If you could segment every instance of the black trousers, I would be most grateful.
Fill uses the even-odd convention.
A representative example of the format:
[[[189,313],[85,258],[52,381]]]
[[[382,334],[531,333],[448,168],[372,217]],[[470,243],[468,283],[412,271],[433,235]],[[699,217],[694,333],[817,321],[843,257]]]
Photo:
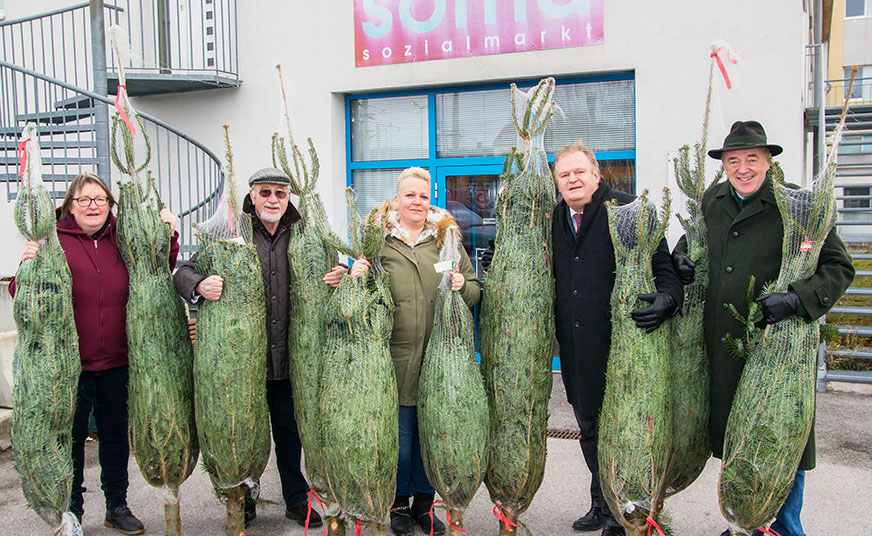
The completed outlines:
[[[575,415],[580,431],[580,444],[584,459],[591,474],[590,492],[591,498],[591,506],[599,509],[607,519],[606,526],[620,526],[611,513],[603,495],[600,483],[598,461],[598,417],[583,416],[574,408]]]
[[[77,405],[73,426],[73,468],[74,472],[70,505],[71,512],[80,516],[84,513],[83,502],[84,445],[88,434],[90,412],[93,408],[96,421],[98,440],[98,455],[101,468],[101,487],[104,493],[107,511],[127,504],[128,474],[127,470],[129,454],[127,405],[128,391],[128,369],[127,365],[101,371],[82,371],[79,379]]]
[[[283,499],[289,508],[306,502],[309,487],[301,470],[301,462],[302,446],[294,414],[294,405],[291,384],[289,379],[267,381],[267,402],[269,408],[272,432],[275,448],[276,461],[281,483]]]

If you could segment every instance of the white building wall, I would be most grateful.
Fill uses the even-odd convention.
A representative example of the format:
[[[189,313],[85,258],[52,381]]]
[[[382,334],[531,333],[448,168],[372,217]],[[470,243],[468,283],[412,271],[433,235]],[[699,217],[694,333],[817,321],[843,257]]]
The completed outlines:
[[[274,65],[281,62],[288,84],[288,96],[298,138],[312,137],[321,159],[320,191],[335,228],[342,229],[345,219],[346,160],[344,93],[466,84],[624,71],[635,72],[636,104],[637,190],[659,191],[668,184],[669,157],[679,146],[699,140],[710,59],[708,45],[719,38],[729,43],[739,58],[738,65],[727,64],[735,88],[727,92],[718,72],[709,146],[717,147],[734,120],[759,119],[765,126],[771,142],[783,145],[786,151],[779,158],[789,180],[804,183],[805,138],[803,129],[805,48],[809,24],[801,3],[794,0],[758,1],[637,2],[632,0],[607,0],[605,7],[604,45],[361,68],[354,67],[353,11],[351,2],[260,2],[256,10],[244,0],[238,0],[240,88],[135,99],[137,108],[163,119],[223,155],[222,124],[230,124],[239,184],[255,169],[271,165],[270,138],[273,131],[285,132],[280,119],[278,80]],[[0,241],[8,252],[22,247],[14,231]],[[0,273],[12,273],[17,263],[17,255],[2,262]],[[11,224],[11,211],[2,206],[0,219]],[[679,226],[673,218],[671,238],[675,239]]]

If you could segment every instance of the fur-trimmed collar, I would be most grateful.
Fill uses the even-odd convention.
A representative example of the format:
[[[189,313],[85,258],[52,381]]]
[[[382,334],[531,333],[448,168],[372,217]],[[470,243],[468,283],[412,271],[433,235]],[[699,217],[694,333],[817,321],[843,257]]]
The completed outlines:
[[[410,247],[414,247],[431,237],[436,237],[437,246],[442,247],[447,231],[452,228],[459,233],[459,227],[455,219],[447,210],[434,206],[430,206],[423,230],[416,241],[412,242],[407,232],[402,229],[399,224],[399,215],[395,204],[391,202],[385,202],[378,208],[386,219],[386,235],[393,237],[405,243]]]

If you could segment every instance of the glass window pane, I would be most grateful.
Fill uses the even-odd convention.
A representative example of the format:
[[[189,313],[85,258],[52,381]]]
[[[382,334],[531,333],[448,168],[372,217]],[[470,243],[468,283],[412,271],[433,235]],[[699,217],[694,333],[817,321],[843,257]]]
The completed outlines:
[[[496,228],[495,205],[498,189],[499,175],[451,175],[445,177],[446,209],[450,212],[461,228],[463,244],[472,261],[478,276],[483,276],[479,264],[480,258],[488,246],[488,240],[495,237]]]
[[[608,161],[599,161],[601,179],[607,182],[612,188],[634,195],[636,194],[636,183],[635,160],[610,160]]]
[[[437,94],[435,99],[437,120],[436,133],[437,157],[442,158],[460,157],[499,156],[507,154],[513,145],[517,143],[517,134],[512,123],[509,88],[501,89]]]
[[[596,82],[556,85],[554,99],[561,109],[555,113],[545,134],[545,148],[548,153],[552,153],[580,138],[594,152],[635,150],[635,107],[634,80],[615,80]]]
[[[865,0],[846,0],[846,17],[864,16],[865,12]]]
[[[365,216],[372,208],[387,200],[393,200],[396,193],[396,182],[403,169],[352,170],[352,184],[356,197],[357,208],[360,214]]]
[[[364,99],[355,99],[350,102],[351,139],[352,161],[366,161],[427,158],[429,149],[428,132],[428,101],[425,95]]]

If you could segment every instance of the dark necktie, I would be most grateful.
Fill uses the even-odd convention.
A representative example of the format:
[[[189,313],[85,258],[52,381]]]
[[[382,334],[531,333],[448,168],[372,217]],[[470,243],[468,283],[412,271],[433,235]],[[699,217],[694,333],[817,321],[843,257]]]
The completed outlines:
[[[580,230],[581,223],[582,219],[582,214],[580,213],[576,213],[572,215],[575,222],[575,232],[577,235]]]

